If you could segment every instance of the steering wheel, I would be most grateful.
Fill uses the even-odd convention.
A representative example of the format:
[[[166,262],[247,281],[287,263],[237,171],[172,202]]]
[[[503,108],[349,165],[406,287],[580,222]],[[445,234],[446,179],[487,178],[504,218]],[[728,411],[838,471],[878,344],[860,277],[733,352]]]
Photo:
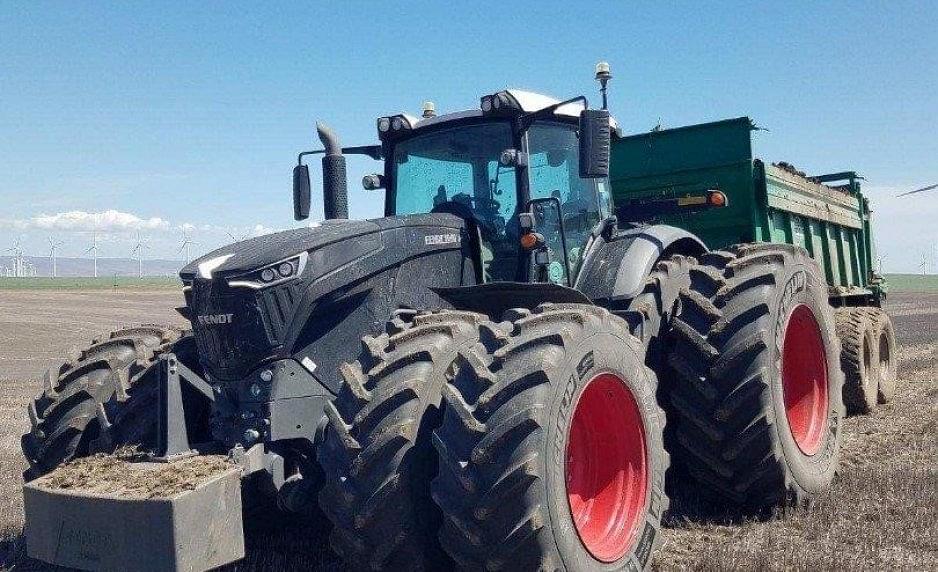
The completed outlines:
[[[497,236],[503,232],[499,231],[504,227],[504,222],[500,216],[494,219],[483,218],[476,214],[480,212],[493,212],[497,213],[501,203],[492,199],[480,199],[464,193],[457,193],[453,198],[434,206],[430,213],[448,213],[464,219],[473,221],[479,228],[483,236]],[[483,202],[487,203],[485,209],[472,207],[473,203],[480,206]]]

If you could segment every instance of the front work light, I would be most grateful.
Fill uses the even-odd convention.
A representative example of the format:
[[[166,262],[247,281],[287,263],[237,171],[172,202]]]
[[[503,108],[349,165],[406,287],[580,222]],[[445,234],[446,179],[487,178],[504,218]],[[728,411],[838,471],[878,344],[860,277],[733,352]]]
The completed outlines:
[[[493,94],[484,96],[480,100],[480,108],[484,114],[508,115],[521,112],[523,111],[522,107],[512,94],[505,90]]]

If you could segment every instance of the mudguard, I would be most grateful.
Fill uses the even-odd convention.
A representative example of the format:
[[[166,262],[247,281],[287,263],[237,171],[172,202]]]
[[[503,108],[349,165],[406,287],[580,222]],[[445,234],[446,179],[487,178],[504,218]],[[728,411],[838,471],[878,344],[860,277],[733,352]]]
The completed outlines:
[[[598,304],[605,305],[630,300],[640,293],[645,279],[660,259],[675,254],[698,256],[708,250],[704,243],[696,236],[682,229],[666,225],[649,225],[619,230],[607,240],[599,235],[589,247],[574,287]]]

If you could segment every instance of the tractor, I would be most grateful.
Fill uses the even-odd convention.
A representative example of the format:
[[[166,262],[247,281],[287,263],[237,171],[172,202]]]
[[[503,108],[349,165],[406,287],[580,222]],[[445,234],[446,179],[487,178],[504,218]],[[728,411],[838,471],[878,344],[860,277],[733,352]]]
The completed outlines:
[[[294,218],[309,218],[311,189],[307,158],[321,154],[324,221],[225,246],[190,263],[180,271],[191,332],[147,325],[113,332],[46,375],[44,391],[28,406],[32,429],[22,438],[29,482],[77,458],[134,444],[165,463],[196,454],[221,453],[240,467],[244,505],[271,498],[283,510],[312,511],[331,522],[330,545],[351,569],[580,570],[647,569],[660,538],[662,516],[669,506],[664,480],[672,459],[694,479],[700,492],[755,512],[807,501],[830,486],[839,460],[844,381],[834,305],[848,308],[847,296],[835,304],[822,266],[802,244],[733,232],[744,240],[713,246],[680,222],[730,214],[749,191],[713,180],[653,187],[639,170],[656,164],[623,165],[636,151],[605,107],[608,66],[600,64],[603,107],[591,109],[583,95],[562,101],[514,89],[482,96],[476,109],[439,115],[427,104],[420,118],[401,113],[376,119],[376,145],[343,147],[332,129],[316,124],[323,149],[300,153],[293,174]],[[384,218],[348,221],[346,156],[355,153],[383,162],[380,172],[363,177],[364,189],[384,193]],[[862,301],[864,321],[875,321],[873,297]]]

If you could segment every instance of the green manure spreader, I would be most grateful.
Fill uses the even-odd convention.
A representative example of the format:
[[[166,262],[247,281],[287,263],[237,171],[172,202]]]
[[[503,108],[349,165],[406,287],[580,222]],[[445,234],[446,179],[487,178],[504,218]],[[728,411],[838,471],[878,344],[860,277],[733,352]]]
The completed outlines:
[[[257,518],[259,510],[306,513],[329,523],[331,547],[351,570],[642,570],[651,565],[671,487],[682,486],[745,515],[806,502],[831,486],[838,465],[844,411],[867,412],[895,392],[895,343],[882,278],[874,273],[869,207],[853,172],[812,177],[752,158],[750,121],[746,118],[624,137],[604,103],[609,66],[598,65],[604,105],[596,110],[582,95],[561,101],[516,89],[485,94],[472,109],[440,114],[428,103],[421,117],[399,114],[377,117],[374,144],[344,148],[329,127],[316,126],[323,148],[300,153],[293,174],[294,215],[300,221],[310,212],[309,157],[321,156],[325,221],[228,245],[195,260],[181,271],[190,331],[147,325],[109,333],[47,373],[43,390],[29,406],[31,429],[23,438],[28,554],[45,561],[85,569],[193,570],[220,566],[244,556],[243,520]],[[384,218],[348,221],[345,156],[363,154],[377,163],[362,185],[384,199]]]

